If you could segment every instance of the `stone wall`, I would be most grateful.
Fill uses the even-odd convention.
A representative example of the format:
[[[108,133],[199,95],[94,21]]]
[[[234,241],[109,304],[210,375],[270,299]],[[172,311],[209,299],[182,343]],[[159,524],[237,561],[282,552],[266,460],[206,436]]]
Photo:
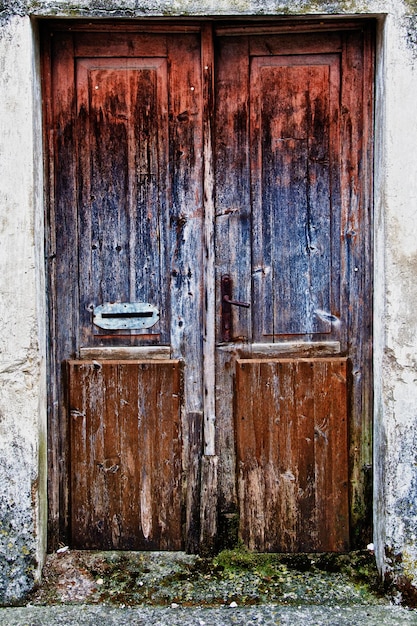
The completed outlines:
[[[0,441],[0,602],[10,603],[23,596],[39,574],[45,552],[46,518],[46,440],[45,288],[44,284],[41,113],[36,17],[122,17],[232,15],[374,15],[379,18],[376,71],[375,190],[375,313],[374,336],[375,370],[374,392],[375,396],[375,546],[378,564],[382,573],[395,579],[412,593],[417,587],[417,247],[416,225],[417,205],[417,132],[416,113],[417,87],[417,2],[413,0],[252,0],[219,0],[215,2],[186,0],[0,0]]]

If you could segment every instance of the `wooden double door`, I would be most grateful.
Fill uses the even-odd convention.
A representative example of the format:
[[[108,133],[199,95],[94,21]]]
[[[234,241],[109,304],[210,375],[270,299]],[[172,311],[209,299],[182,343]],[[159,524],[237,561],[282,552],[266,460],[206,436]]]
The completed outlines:
[[[136,23],[96,25],[66,22],[43,27],[46,165],[49,194],[47,246],[50,305],[49,519],[51,547],[63,540],[78,548],[191,550],[200,551],[230,544],[239,536],[251,549],[266,551],[342,551],[366,540],[369,529],[371,456],[371,215],[372,25],[361,23],[262,24]]]

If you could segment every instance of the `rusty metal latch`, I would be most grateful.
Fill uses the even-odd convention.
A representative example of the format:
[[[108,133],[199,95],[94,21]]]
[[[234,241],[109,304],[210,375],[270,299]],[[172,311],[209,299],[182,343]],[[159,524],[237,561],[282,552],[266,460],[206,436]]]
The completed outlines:
[[[230,341],[233,335],[233,325],[232,306],[247,308],[250,308],[250,303],[234,300],[232,298],[232,293],[233,285],[231,277],[228,275],[223,275],[221,279],[221,322],[222,340],[226,342]]]
[[[236,301],[231,299],[230,298],[227,294],[223,296],[223,301],[231,305],[233,305],[248,308],[250,307],[250,303],[240,301]]]

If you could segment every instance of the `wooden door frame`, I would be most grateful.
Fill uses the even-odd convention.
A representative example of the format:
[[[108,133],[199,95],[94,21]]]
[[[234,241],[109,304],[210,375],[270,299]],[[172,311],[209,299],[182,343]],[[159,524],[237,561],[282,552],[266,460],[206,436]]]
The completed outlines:
[[[188,548],[195,552],[202,546],[215,547],[219,531],[217,503],[217,471],[215,387],[215,319],[216,303],[214,241],[213,156],[212,151],[214,91],[214,28],[220,24],[223,33],[298,33],[363,30],[363,55],[365,67],[363,83],[359,86],[364,96],[363,176],[362,195],[362,223],[365,232],[357,251],[352,257],[360,261],[365,253],[369,261],[361,294],[368,299],[366,321],[362,321],[359,301],[351,303],[353,324],[357,332],[364,325],[369,333],[363,346],[362,358],[365,364],[365,378],[355,363],[352,369],[351,384],[361,386],[350,436],[351,513],[352,547],[364,546],[372,523],[372,399],[372,302],[372,235],[373,89],[375,20],[367,18],[257,18],[252,16],[245,19],[240,18],[220,20],[214,18],[162,20],[153,19],[115,22],[75,20],[48,20],[41,24],[42,81],[43,93],[45,191],[46,205],[46,257],[49,341],[48,346],[49,395],[48,412],[48,525],[49,549],[55,549],[60,543],[68,540],[69,509],[68,488],[68,434],[66,426],[60,421],[56,382],[61,374],[54,358],[53,338],[55,334],[56,322],[54,315],[55,277],[51,267],[54,256],[54,152],[52,114],[51,38],[55,31],[105,31],[110,33],[150,31],[161,32],[199,32],[201,39],[202,84],[204,108],[203,116],[204,202],[205,275],[204,293],[205,309],[203,313],[204,353],[204,414],[202,432],[196,434],[195,449],[201,461],[201,466],[195,478],[195,484],[201,483],[201,500],[196,496],[193,504],[188,504],[195,512],[188,514],[187,527],[197,527],[193,532],[194,537]],[[355,246],[357,233],[354,224],[347,235]],[[203,437],[202,451],[199,443]]]

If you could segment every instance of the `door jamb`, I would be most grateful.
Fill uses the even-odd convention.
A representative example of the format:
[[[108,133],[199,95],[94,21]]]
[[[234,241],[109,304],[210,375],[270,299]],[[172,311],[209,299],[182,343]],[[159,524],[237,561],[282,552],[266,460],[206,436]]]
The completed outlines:
[[[216,295],[215,288],[215,253],[214,242],[215,218],[214,195],[214,170],[212,144],[212,130],[214,95],[214,52],[212,23],[206,23],[201,27],[201,54],[203,90],[203,161],[204,233],[204,291],[203,334],[203,450],[201,472],[200,528],[200,546],[209,551],[213,549],[217,533],[217,469],[218,461],[215,442],[216,429],[215,384],[215,318]]]

